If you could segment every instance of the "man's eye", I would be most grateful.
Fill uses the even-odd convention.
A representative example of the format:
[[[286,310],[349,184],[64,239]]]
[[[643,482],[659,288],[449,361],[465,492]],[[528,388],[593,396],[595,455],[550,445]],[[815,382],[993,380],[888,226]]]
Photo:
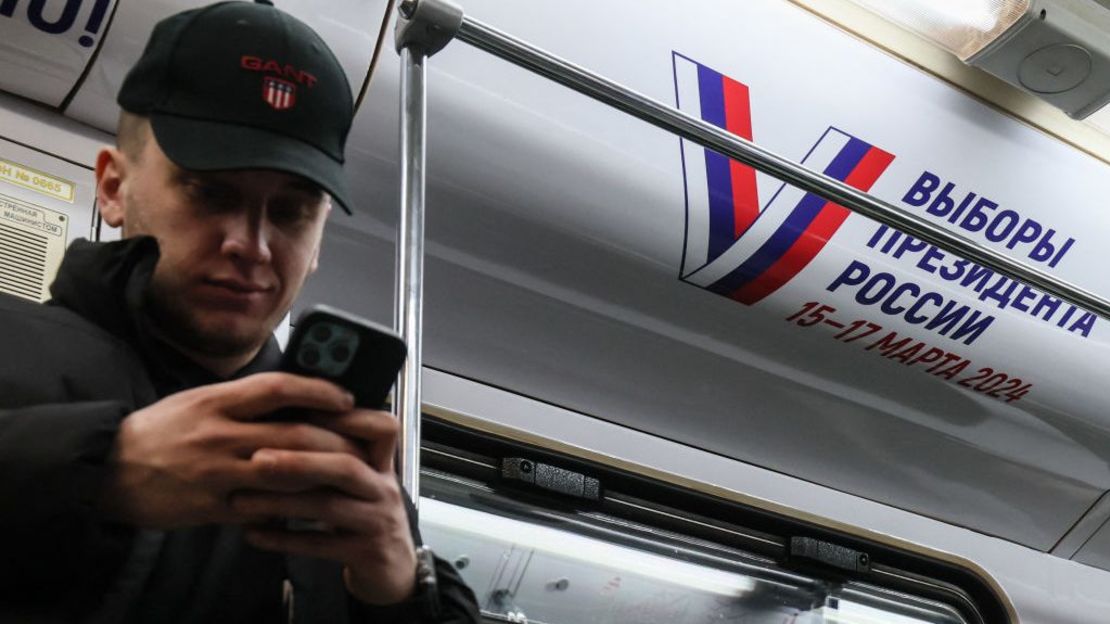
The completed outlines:
[[[213,207],[221,207],[233,204],[235,201],[235,194],[225,187],[201,182],[190,182],[187,186],[188,192],[192,198],[210,205]]]
[[[312,215],[312,207],[309,202],[302,201],[294,199],[285,199],[272,202],[268,209],[268,214],[271,221],[277,224],[293,224],[308,220]]]

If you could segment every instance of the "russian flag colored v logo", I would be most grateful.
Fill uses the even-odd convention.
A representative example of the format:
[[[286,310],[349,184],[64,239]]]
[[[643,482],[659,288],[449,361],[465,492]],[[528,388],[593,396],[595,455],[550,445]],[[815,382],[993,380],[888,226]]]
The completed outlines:
[[[680,279],[749,305],[758,302],[785,284],[809,264],[848,217],[849,210],[783,183],[761,210],[754,170],[715,152],[682,139],[681,144],[687,203],[686,238]],[[748,139],[753,139],[749,87],[680,54],[672,53],[678,109]],[[830,126],[802,161],[807,167],[818,170],[859,190],[868,191],[894,159],[893,155]]]

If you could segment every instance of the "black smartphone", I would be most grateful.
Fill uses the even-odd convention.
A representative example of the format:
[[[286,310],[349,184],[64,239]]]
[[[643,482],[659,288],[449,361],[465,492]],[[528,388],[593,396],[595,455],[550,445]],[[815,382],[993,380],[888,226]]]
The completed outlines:
[[[288,344],[283,354],[280,369],[285,372],[328,379],[352,393],[359,408],[382,409],[406,356],[407,348],[401,337],[391,330],[355,315],[324,305],[315,305],[302,313],[296,322]]]
[[[373,409],[382,409],[406,356],[407,348],[403,340],[391,330],[352,314],[324,305],[314,305],[299,316],[281,360],[280,371],[327,379],[353,393],[357,407]],[[315,520],[296,518],[277,520],[277,525],[294,532],[331,532],[332,528],[326,524]],[[299,418],[298,410],[284,409],[273,415],[273,420],[294,421]]]

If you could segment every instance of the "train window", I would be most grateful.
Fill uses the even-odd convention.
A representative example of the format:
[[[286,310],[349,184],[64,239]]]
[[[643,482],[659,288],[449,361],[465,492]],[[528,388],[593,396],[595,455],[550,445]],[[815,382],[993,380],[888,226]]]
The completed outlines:
[[[683,548],[658,535],[638,549],[564,528],[555,528],[506,514],[506,508],[488,504],[493,499],[476,497],[467,506],[426,499],[422,503],[421,513],[423,538],[457,567],[478,596],[484,614],[490,621],[541,622],[548,624],[666,624],[726,622],[885,624],[953,624],[967,621],[949,607],[894,593],[880,592],[863,584],[829,582],[777,569],[770,561],[761,565]],[[443,477],[427,471],[424,476],[431,490],[444,492]]]
[[[621,475],[461,428],[426,416],[423,443],[420,523],[425,542],[456,567],[476,594],[486,621],[555,624],[697,624],[715,622],[741,622],[757,624],[975,624],[1006,619],[976,586],[966,590],[944,565],[932,570],[912,558],[901,560],[887,549],[848,541],[834,542],[816,529],[772,522],[756,513],[745,519],[738,509],[698,505],[696,495],[678,493],[668,487]],[[507,477],[506,463],[523,456],[563,469],[561,483],[543,486]],[[597,487],[579,487],[594,478]]]

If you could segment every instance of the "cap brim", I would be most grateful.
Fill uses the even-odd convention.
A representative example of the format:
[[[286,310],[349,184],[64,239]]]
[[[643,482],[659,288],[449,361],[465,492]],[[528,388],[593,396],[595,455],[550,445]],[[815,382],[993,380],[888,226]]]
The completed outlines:
[[[342,164],[315,147],[299,140],[257,128],[153,113],[149,118],[159,146],[171,161],[186,170],[209,171],[236,169],[264,169],[281,171],[301,176],[317,184],[330,194],[345,212],[351,214],[351,204],[343,171]]]

